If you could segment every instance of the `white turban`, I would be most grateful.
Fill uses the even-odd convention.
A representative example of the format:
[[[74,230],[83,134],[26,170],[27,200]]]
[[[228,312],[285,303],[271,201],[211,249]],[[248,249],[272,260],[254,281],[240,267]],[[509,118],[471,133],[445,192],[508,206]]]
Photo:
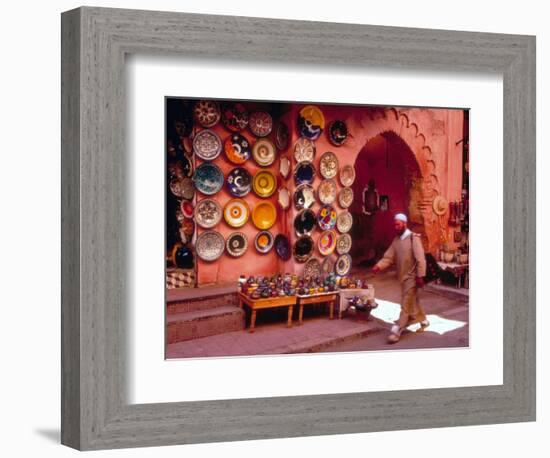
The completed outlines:
[[[407,217],[406,215],[402,213],[399,213],[395,215],[394,220],[403,221],[401,222],[407,223]]]

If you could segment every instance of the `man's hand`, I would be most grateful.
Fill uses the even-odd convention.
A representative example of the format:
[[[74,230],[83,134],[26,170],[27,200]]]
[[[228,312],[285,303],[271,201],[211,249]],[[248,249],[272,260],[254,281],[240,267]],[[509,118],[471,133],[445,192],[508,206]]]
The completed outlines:
[[[375,265],[371,270],[372,274],[376,275],[376,274],[380,272],[380,270],[381,270],[379,266]]]
[[[416,286],[419,288],[421,288],[425,286],[425,283],[423,278],[421,277],[416,277]]]

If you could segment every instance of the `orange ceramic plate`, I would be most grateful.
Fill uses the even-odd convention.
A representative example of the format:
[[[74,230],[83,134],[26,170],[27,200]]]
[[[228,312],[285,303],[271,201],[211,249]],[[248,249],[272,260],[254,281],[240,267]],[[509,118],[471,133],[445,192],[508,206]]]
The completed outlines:
[[[276,191],[277,182],[276,178],[272,172],[266,170],[262,170],[257,173],[254,177],[253,182],[253,190],[259,197],[264,198],[270,197]]]
[[[277,211],[274,205],[271,202],[268,201],[257,204],[252,213],[252,219],[253,223],[258,229],[262,230],[266,230],[272,227],[276,221],[277,217]]]
[[[318,240],[318,248],[321,255],[325,256],[329,255],[333,253],[336,247],[337,233],[333,230],[327,230],[322,233]]]
[[[228,201],[224,208],[224,218],[228,225],[235,228],[242,227],[248,221],[250,213],[249,207],[247,203],[242,199],[235,198]]]

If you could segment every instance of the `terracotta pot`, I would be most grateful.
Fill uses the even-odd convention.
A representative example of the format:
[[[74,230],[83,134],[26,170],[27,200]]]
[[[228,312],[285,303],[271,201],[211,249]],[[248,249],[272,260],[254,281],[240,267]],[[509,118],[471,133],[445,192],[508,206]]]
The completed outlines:
[[[446,252],[444,255],[444,261],[447,263],[451,263],[453,261],[454,257],[454,253],[450,252]]]

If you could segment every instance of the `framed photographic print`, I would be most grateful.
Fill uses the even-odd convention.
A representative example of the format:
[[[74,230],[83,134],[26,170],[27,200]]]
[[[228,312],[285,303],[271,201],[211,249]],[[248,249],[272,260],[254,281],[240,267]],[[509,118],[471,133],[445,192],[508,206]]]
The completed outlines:
[[[83,450],[346,433],[535,420],[535,38],[524,36],[83,7],[62,14],[62,443]]]

